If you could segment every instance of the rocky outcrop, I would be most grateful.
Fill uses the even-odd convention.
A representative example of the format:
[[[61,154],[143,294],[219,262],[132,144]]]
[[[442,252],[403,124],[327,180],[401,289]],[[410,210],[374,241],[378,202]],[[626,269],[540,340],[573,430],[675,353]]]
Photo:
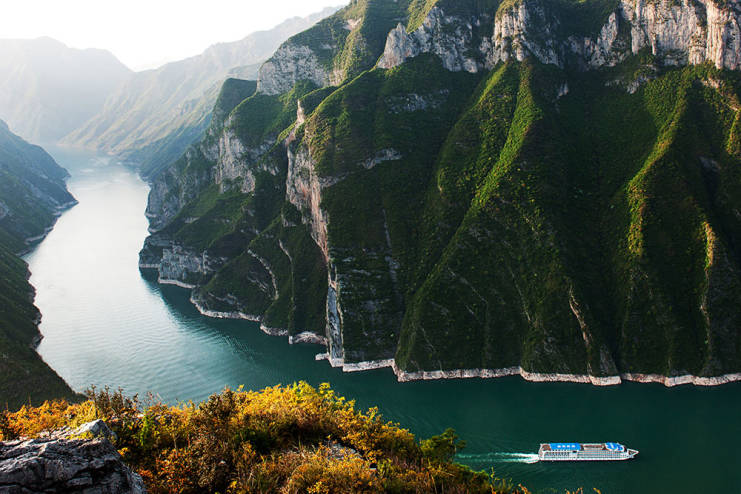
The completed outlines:
[[[190,301],[202,315],[213,318],[220,319],[241,319],[255,322],[259,322],[262,318],[258,315],[252,315],[236,310],[224,311],[220,311],[209,308],[202,295],[195,292],[191,294]],[[222,304],[234,307],[239,306],[239,300],[232,295],[228,295],[226,298],[217,300]],[[208,298],[214,298],[212,295]],[[194,287],[186,287],[189,288],[196,288]]]
[[[326,338],[311,332],[303,332],[293,336],[289,336],[289,344],[302,344],[300,343],[309,344],[322,345],[326,346],[328,343]]]
[[[605,67],[613,67],[626,58],[630,52],[628,42],[625,38],[620,36],[620,17],[617,12],[613,12],[609,17],[606,24],[601,28],[597,38],[573,36],[568,37],[568,51],[577,59],[577,64],[583,68],[588,67],[594,68]]]
[[[645,0],[623,0],[621,4],[622,18],[629,23],[631,31],[631,50],[634,54],[645,48],[649,48],[653,54],[662,58],[667,65],[701,64],[707,61],[711,62],[718,68],[724,68],[735,70],[741,67],[741,32],[738,27],[741,17],[741,5],[736,1],[725,2],[724,6],[713,0],[693,0],[649,2]]]
[[[231,121],[227,121],[226,127],[219,137],[218,144],[218,156],[214,170],[214,180],[222,192],[234,186],[238,187],[241,192],[246,194],[254,191],[255,185],[255,173],[257,161],[275,144],[275,140],[269,139],[256,148],[247,147],[231,127]],[[270,170],[274,175],[277,170]]]
[[[211,256],[206,252],[199,252],[181,245],[174,241],[166,235],[158,233],[148,236],[140,253],[139,268],[147,270],[156,270],[158,274],[158,282],[162,284],[169,284],[191,289],[202,283],[224,263],[225,259]]]
[[[563,33],[563,16],[569,16],[543,0],[519,0],[496,13],[491,34],[479,40],[475,35],[476,27],[488,23],[488,13],[470,20],[447,14],[439,7],[433,7],[420,27],[410,34],[402,24],[388,34],[385,51],[378,64],[382,68],[393,68],[422,53],[436,54],[448,70],[476,72],[483,67],[490,68],[499,63],[514,60],[520,61],[532,57],[543,63],[562,67],[570,63],[584,69],[614,66],[632,54],[648,49],[665,65],[683,65],[710,62],[718,68],[741,69],[741,4],[737,1],[719,3],[714,0],[622,0],[617,9],[609,15],[599,32],[589,36]]]
[[[163,249],[162,256],[158,267],[159,275],[159,282],[166,284],[174,284],[188,288],[193,288],[200,282],[207,278],[209,274],[214,272],[216,268],[220,263],[220,259],[211,259],[206,252],[200,253],[176,244],[173,244],[168,248]]]
[[[301,218],[309,225],[311,234],[324,255],[325,259],[329,260],[328,236],[327,231],[328,218],[325,211],[321,208],[322,194],[322,189],[335,184],[341,178],[337,177],[324,178],[317,175],[310,151],[307,147],[301,146],[294,150],[289,143],[288,154],[288,173],[286,183],[286,199],[300,211],[304,213]]]
[[[308,80],[321,87],[330,85],[330,74],[320,63],[318,57],[310,47],[302,45],[298,45],[288,42],[279,48],[267,63],[262,65],[259,72],[257,92],[269,95],[276,95],[290,91],[297,81]]]
[[[125,465],[117,450],[105,436],[111,437],[112,432],[100,421],[96,421],[71,432],[64,431],[41,438],[0,442],[0,492],[7,494],[24,494],[58,492],[94,494],[142,494],[146,492],[142,478]],[[71,439],[76,435],[97,437],[83,439]]]
[[[481,63],[477,58],[472,43],[474,39],[474,24],[462,18],[454,16],[446,16],[442,9],[435,6],[429,13],[419,28],[412,33],[408,33],[404,25],[400,24],[389,33],[385,49],[383,54],[379,61],[378,66],[386,69],[395,67],[404,63],[407,59],[415,57],[422,53],[433,53],[440,57],[444,66],[449,70],[454,71],[465,70],[472,73],[476,73],[482,68]]]
[[[213,179],[213,159],[219,155],[217,144],[192,146],[178,161],[151,180],[146,215],[149,220],[151,232],[159,231],[172,221],[187,203],[195,198]]]
[[[559,65],[563,64],[559,55],[559,42],[556,35],[558,22],[540,1],[525,0],[515,3],[512,7],[497,13],[493,34],[490,40],[485,40],[481,48],[486,58],[486,64],[490,67],[498,63],[513,60],[521,61],[528,57],[532,56],[542,63]]]

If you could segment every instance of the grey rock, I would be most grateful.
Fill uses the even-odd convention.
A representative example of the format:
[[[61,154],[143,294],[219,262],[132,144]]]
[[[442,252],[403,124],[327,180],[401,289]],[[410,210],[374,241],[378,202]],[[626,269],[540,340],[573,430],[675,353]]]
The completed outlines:
[[[408,59],[423,53],[433,53],[440,57],[446,69],[453,71],[465,71],[475,73],[481,69],[481,63],[472,56],[474,52],[472,46],[474,24],[462,18],[454,16],[446,16],[442,9],[435,6],[429,13],[420,27],[411,33],[407,33],[406,29],[401,23],[389,33],[384,53],[379,61],[378,67],[388,69],[400,65]]]
[[[49,437],[19,441],[0,442],[0,494],[24,494],[58,492],[94,494],[142,494],[146,492],[142,478],[123,463],[122,459],[112,444],[106,438],[88,439],[60,439],[53,436]],[[111,432],[101,420],[86,425],[88,430],[103,434],[106,430]]]
[[[741,65],[741,2],[736,0],[722,4],[715,0],[622,0],[596,35],[558,37],[562,24],[558,11],[554,11],[546,0],[521,0],[496,14],[491,35],[478,42],[474,33],[475,27],[485,24],[486,16],[470,20],[447,14],[438,6],[432,9],[420,27],[410,34],[401,23],[389,33],[384,53],[377,65],[381,68],[393,68],[423,53],[436,53],[447,70],[476,72],[483,67],[490,68],[501,62],[512,60],[522,61],[532,57],[542,63],[563,67],[568,60],[585,70],[614,66],[633,54],[647,48],[665,65],[692,65],[710,62],[720,69],[739,70]]]
[[[86,423],[80,426],[71,433],[71,437],[91,438],[95,439],[102,438],[115,442],[117,440],[117,436],[107,425],[103,420],[100,419]]]
[[[316,54],[307,46],[294,44],[287,42],[277,50],[270,60],[263,64],[259,71],[258,84],[258,92],[269,95],[277,95],[291,90],[295,83],[302,80],[309,80],[321,87],[331,84],[331,77],[328,71],[322,67]]]

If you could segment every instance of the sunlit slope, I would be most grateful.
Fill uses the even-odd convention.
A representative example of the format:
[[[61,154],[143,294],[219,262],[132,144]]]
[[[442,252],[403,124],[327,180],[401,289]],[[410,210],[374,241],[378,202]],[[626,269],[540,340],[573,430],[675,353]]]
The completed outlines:
[[[503,147],[484,154],[491,165],[473,169],[483,171],[470,208],[407,310],[396,364],[409,369],[444,368],[498,368],[523,365],[528,371],[612,375],[617,371],[668,374],[679,372],[710,376],[739,370],[738,289],[737,217],[739,159],[735,121],[738,109],[736,79],[699,68],[671,71],[632,95],[606,87],[600,77],[586,78],[561,99],[556,99],[559,77],[540,68],[520,67],[521,78],[513,120]],[[451,190],[457,198],[462,193],[446,182],[445,161],[437,183],[442,195]],[[443,343],[457,333],[455,346]]]

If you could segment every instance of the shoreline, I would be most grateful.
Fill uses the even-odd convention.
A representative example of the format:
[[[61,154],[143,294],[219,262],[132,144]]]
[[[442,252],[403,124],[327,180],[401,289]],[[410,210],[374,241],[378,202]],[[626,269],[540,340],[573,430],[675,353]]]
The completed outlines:
[[[199,313],[207,317],[219,319],[224,319],[247,320],[253,322],[259,322],[260,318],[257,316],[247,314],[240,312],[228,312],[216,311],[205,308],[193,295],[192,291],[188,301],[195,306]],[[191,289],[196,287],[192,286]]]
[[[712,387],[741,381],[741,372],[709,377],[688,375],[674,376],[666,376],[657,374],[627,373],[610,376],[595,376],[584,374],[543,373],[529,372],[519,366],[496,369],[462,369],[407,372],[398,368],[394,359],[347,363],[340,359],[332,359],[326,352],[315,355],[315,361],[327,360],[333,368],[341,368],[344,373],[350,373],[391,368],[399,383],[451,379],[492,379],[504,377],[519,376],[526,381],[539,383],[546,382],[564,382],[595,385],[599,387],[616,386],[626,382],[633,382],[651,384],[662,384],[668,388],[685,385],[692,385],[700,387]],[[203,316],[219,319],[245,320],[260,323],[260,330],[271,336],[288,337],[289,345],[302,343],[326,346],[326,338],[311,332],[304,332],[291,336],[286,329],[268,327],[263,324],[260,316],[246,314],[241,312],[230,312],[214,311],[206,308],[195,299],[191,293],[189,300]],[[158,278],[157,283],[177,286],[185,289],[194,290],[196,286],[176,280]],[[141,269],[157,269],[153,267],[140,265]]]
[[[408,372],[399,369],[394,362],[392,368],[399,382],[408,382],[424,380],[459,379],[480,378],[485,379],[514,376],[518,375],[528,382],[567,382],[585,384],[590,384],[601,387],[620,385],[624,382],[629,382],[662,384],[668,388],[685,385],[692,385],[702,387],[712,387],[741,381],[741,373],[734,373],[717,376],[707,377],[689,375],[675,376],[665,376],[657,374],[625,373],[612,376],[598,376],[571,374],[549,373],[532,373],[525,370],[521,367],[514,367],[498,369],[464,369],[445,371],[430,371]]]

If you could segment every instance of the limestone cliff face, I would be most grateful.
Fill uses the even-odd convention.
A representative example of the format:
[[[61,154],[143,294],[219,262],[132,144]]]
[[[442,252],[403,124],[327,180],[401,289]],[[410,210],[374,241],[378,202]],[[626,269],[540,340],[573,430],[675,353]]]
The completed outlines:
[[[478,40],[474,33],[477,27],[490,22],[490,14],[482,14],[470,20],[447,14],[439,7],[432,8],[420,28],[409,34],[401,24],[389,34],[384,54],[379,63],[380,68],[392,68],[421,53],[434,53],[441,58],[445,67],[453,71],[466,70],[474,73],[484,66],[490,68],[500,62],[532,57],[543,63],[563,67],[570,62],[584,69],[615,65],[630,55],[648,48],[664,65],[683,65],[710,62],[718,68],[735,70],[741,68],[741,4],[735,0],[722,5],[712,0],[651,1],[641,0],[623,0],[597,33],[587,36],[563,32],[565,14],[543,0],[520,0],[496,13],[491,33]]]
[[[180,159],[180,164],[167,169],[152,182],[146,214],[150,221],[150,231],[155,234],[148,238],[140,255],[140,267],[146,269],[158,269],[160,282],[176,284],[191,288],[202,284],[224,263],[225,259],[187,247],[172,239],[171,233],[159,231],[169,226],[187,204],[197,198],[202,191],[212,185],[218,185],[220,193],[236,188],[244,194],[253,192],[255,187],[255,172],[266,171],[274,174],[278,172],[270,163],[257,165],[260,160],[274,144],[274,140],[268,140],[259,147],[251,147],[239,138],[228,120],[218,132],[212,129],[201,144],[193,147]],[[182,218],[182,223],[189,224],[198,221],[199,217]]]
[[[139,268],[144,269],[152,269],[158,271],[158,283],[175,285],[185,288],[194,288],[207,281],[216,270],[223,265],[226,259],[211,255],[207,252],[187,247],[172,239],[168,234],[156,233],[146,239],[140,255]]]
[[[629,23],[631,31],[631,49],[634,54],[644,48],[650,48],[652,53],[663,58],[667,64],[699,64],[708,61],[713,63],[717,68],[738,69],[741,43],[739,24],[741,17],[741,4],[734,0],[722,7],[714,0],[684,0],[678,5],[667,0],[660,2],[647,2],[643,0],[623,0],[621,7],[622,17]]]
[[[456,6],[452,1],[442,0],[430,9],[418,28],[410,29],[399,14],[379,33],[373,59],[381,70],[370,70],[335,89],[345,73],[331,70],[346,60],[348,40],[342,48],[312,34],[289,41],[262,67],[257,95],[245,100],[175,168],[154,184],[150,207],[155,231],[142,252],[141,266],[159,270],[160,280],[195,288],[191,299],[205,315],[258,320],[265,332],[326,343],[328,361],[349,371],[397,364],[399,376],[427,375],[441,377],[450,376],[522,374],[537,379],[571,375],[582,382],[616,383],[621,372],[663,371],[647,361],[632,316],[651,331],[653,321],[644,321],[646,292],[662,314],[672,312],[660,289],[640,271],[614,274],[639,286],[628,296],[624,327],[616,327],[624,314],[596,294],[609,284],[595,260],[594,279],[583,276],[581,263],[599,257],[571,245],[571,231],[561,232],[561,211],[573,222],[572,203],[586,210],[601,207],[594,199],[603,193],[577,162],[545,145],[571,136],[551,121],[582,128],[580,101],[597,106],[607,99],[587,100],[581,78],[597,81],[605,99],[614,96],[612,74],[592,69],[617,66],[634,54],[653,53],[655,63],[625,84],[629,94],[653,79],[713,70],[671,67],[707,63],[725,69],[739,69],[739,3],[704,0],[623,0],[585,24],[570,18],[582,4],[541,0],[515,0],[494,11]],[[734,338],[735,319],[713,316],[714,307],[738,306],[723,297],[739,291],[724,278],[736,260],[725,245],[711,242],[709,235],[705,289],[701,311],[711,332],[707,346],[719,349]],[[698,94],[703,87],[718,91],[711,98],[727,99],[728,123],[739,105],[723,84],[697,80],[684,89],[697,105],[712,96]],[[704,376],[727,372],[734,357],[709,358],[704,368],[685,366]],[[657,137],[644,128],[638,155],[648,156]],[[624,125],[618,112],[594,117],[594,124]],[[343,22],[341,29],[354,33],[361,21]],[[573,144],[593,149],[592,135]],[[487,175],[492,189],[477,189]],[[535,65],[502,63],[535,59]],[[619,166],[600,156],[606,168]],[[634,158],[620,156],[616,161],[625,164]],[[534,118],[527,126],[512,122]],[[572,273],[572,256],[580,261]],[[574,69],[584,71],[572,81]],[[698,131],[698,143],[708,139]]]
[[[204,252],[197,252],[174,243],[167,248],[163,249],[162,257],[158,268],[160,276],[160,282],[171,282],[175,284],[181,284],[188,287],[193,287],[207,278],[207,276],[215,270],[215,265],[219,264],[218,260],[213,260]]]
[[[242,177],[247,182],[241,186],[249,189],[249,179],[238,164],[248,150],[235,136],[228,117],[236,105],[254,93],[256,82],[228,79],[223,86],[214,108],[212,121],[204,137],[200,142],[190,146],[178,160],[150,179],[150,191],[146,214],[150,221],[150,231],[156,232],[168,225],[180,212],[185,205],[196,197],[206,187],[215,181],[219,184]]]
[[[244,193],[254,192],[255,184],[255,165],[264,154],[275,144],[275,140],[268,140],[259,147],[247,147],[231,128],[227,127],[218,139],[218,156],[214,170],[214,180],[222,192],[233,186],[237,187]]]
[[[151,181],[146,215],[150,221],[150,231],[157,231],[167,225],[180,212],[184,205],[195,198],[212,179],[213,171],[210,165],[209,157],[219,153],[213,145],[206,146],[201,145],[190,147],[175,165],[166,169]]]
[[[239,124],[244,117],[232,111],[252,94],[234,95],[226,87],[213,115],[222,117],[214,120],[201,142],[190,147],[183,157],[152,180],[147,213],[152,234],[146,240],[140,255],[139,268],[158,271],[158,282],[193,289],[204,287],[227,262],[244,250],[256,232],[251,220],[242,220],[243,225],[221,244],[213,245],[214,239],[201,234],[199,230],[213,228],[213,223],[229,225],[234,219],[229,210],[213,215],[208,215],[208,207],[195,208],[191,214],[184,214],[183,209],[197,202],[207,193],[219,204],[221,195],[244,198],[254,193],[261,176],[273,177],[284,172],[277,161],[268,157],[277,140],[276,132],[267,132],[264,137],[256,136]],[[260,320],[259,314],[239,297],[229,292],[216,294],[195,290],[192,300],[203,313],[217,317],[231,317]],[[259,291],[271,269],[267,265],[252,277]],[[239,207],[249,218],[264,204],[258,204],[249,208]],[[275,291],[273,285],[265,289],[266,297],[273,297]],[[193,242],[194,238],[202,239],[202,242]],[[230,86],[237,86],[232,80]]]
[[[303,213],[302,218],[309,225],[312,237],[315,241],[324,255],[325,259],[329,258],[328,238],[327,229],[328,219],[326,213],[321,209],[322,189],[332,184],[334,180],[322,179],[316,174],[310,152],[307,147],[300,147],[294,150],[288,149],[288,174],[286,184],[286,199]]]
[[[434,7],[427,16],[420,27],[412,33],[408,33],[404,25],[400,24],[389,33],[385,49],[378,66],[387,69],[400,65],[406,60],[422,53],[433,53],[440,57],[447,70],[456,71],[464,70],[474,73],[481,69],[481,61],[472,45],[475,28],[481,25],[481,19],[470,20],[455,16],[446,16],[443,10],[438,7]]]
[[[518,2],[512,7],[497,14],[493,34],[490,39],[482,43],[482,51],[489,66],[512,59],[521,61],[529,56],[533,56],[543,63],[561,65],[556,34],[558,22],[548,11],[544,3],[540,1],[526,0]]]
[[[302,45],[295,45],[289,42],[280,47],[270,60],[260,67],[258,82],[258,92],[269,95],[276,95],[290,91],[296,82],[302,80],[309,80],[318,86],[322,87],[330,84],[330,73],[320,65],[318,56],[310,47]]]

